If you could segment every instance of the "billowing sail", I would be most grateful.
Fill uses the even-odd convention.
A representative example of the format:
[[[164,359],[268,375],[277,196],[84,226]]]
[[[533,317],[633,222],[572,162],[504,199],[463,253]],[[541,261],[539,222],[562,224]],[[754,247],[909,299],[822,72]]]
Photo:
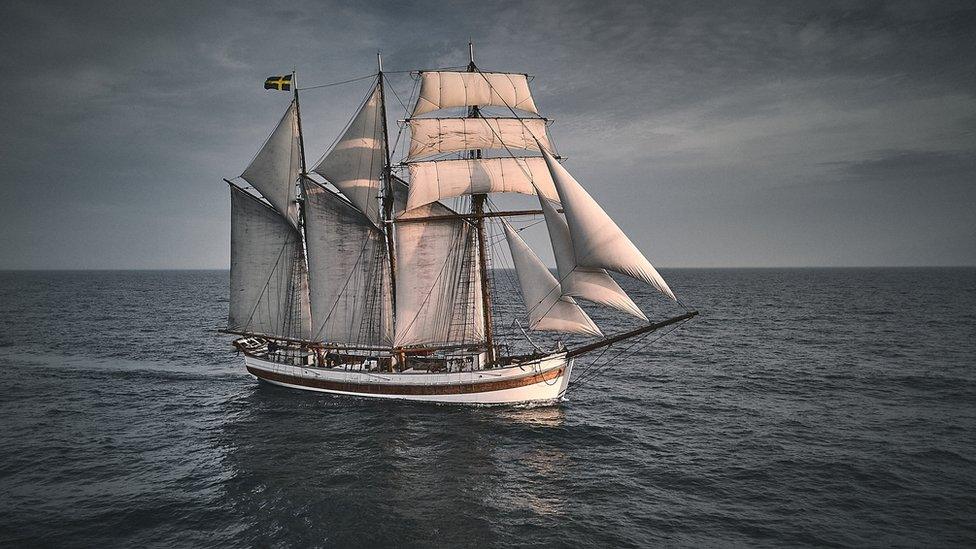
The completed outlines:
[[[548,149],[552,149],[546,131],[546,120],[538,118],[519,119],[513,118],[418,118],[409,120],[411,140],[407,161],[432,154],[481,149],[506,149],[539,150],[539,143]]]
[[[432,71],[420,73],[421,81],[420,93],[412,116],[416,116],[436,110],[453,107],[490,106],[509,107],[534,113],[538,112],[529,89],[527,76],[523,74],[470,72]]]
[[[307,278],[300,234],[276,212],[256,198],[232,184],[231,189],[231,257],[228,330],[298,339],[308,339],[310,327]]]
[[[296,108],[293,101],[273,132],[241,177],[263,195],[273,207],[297,229],[298,223],[298,207],[296,203],[296,184],[300,168],[300,150],[298,137]]]
[[[309,286],[312,322],[312,339],[332,343],[366,346],[390,346],[392,342],[392,303],[384,235],[364,214],[342,199],[310,180],[305,180],[304,185],[306,200],[306,240],[309,268]]]
[[[461,196],[467,194],[509,192],[536,195],[536,187],[547,199],[559,200],[549,171],[543,158],[506,158],[469,159],[417,162],[409,164],[410,182],[407,209],[415,208],[441,199]]]
[[[584,267],[608,269],[627,275],[652,285],[665,295],[676,301],[674,294],[659,273],[591,196],[548,152],[542,151],[564,210],[572,238],[577,264]]]
[[[380,216],[377,200],[383,174],[383,169],[386,158],[383,122],[381,110],[382,104],[379,87],[376,86],[345,132],[332,149],[313,170],[334,185],[358,208],[371,220],[378,223]]]
[[[564,296],[559,283],[544,264],[510,225],[502,220],[528,315],[530,329],[568,332],[594,336],[602,336],[601,332],[586,313],[578,306],[572,297]]]
[[[563,295],[587,300],[602,305],[614,308],[647,321],[647,317],[604,269],[582,267],[577,265],[573,243],[567,223],[550,201],[540,197],[540,201],[552,245]]]
[[[396,346],[452,345],[484,342],[485,336],[479,270],[477,266],[477,241],[474,226],[461,219],[402,222],[408,218],[452,214],[450,210],[437,202],[400,215],[396,224],[396,247],[397,267],[396,290]]]

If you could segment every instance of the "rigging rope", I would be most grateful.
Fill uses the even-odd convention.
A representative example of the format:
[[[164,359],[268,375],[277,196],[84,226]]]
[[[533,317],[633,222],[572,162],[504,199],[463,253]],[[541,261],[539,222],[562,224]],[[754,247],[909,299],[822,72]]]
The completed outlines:
[[[407,105],[413,101],[414,95],[418,92],[419,80],[415,80],[410,96],[408,98],[408,104],[403,103],[392,84],[389,87],[403,108],[405,117],[409,117],[409,108]],[[394,155],[400,142],[400,139],[406,126],[405,124],[398,124],[398,131],[391,153],[391,157]]]
[[[299,91],[303,91],[323,88],[337,86],[341,85],[355,82],[371,78],[376,76],[376,73],[371,74],[347,80],[342,81],[310,86],[295,88]]]
[[[497,279],[499,270],[502,273],[508,286],[516,289],[516,293],[524,303],[521,290],[521,285],[512,273],[515,272],[514,263],[509,267],[506,254],[502,253],[503,249],[500,243],[505,239],[504,230],[496,223],[487,222],[485,224],[488,234],[486,239],[489,247],[492,251],[491,257],[501,263],[501,269],[495,268],[491,270],[492,283],[493,287],[498,287],[494,284]],[[502,334],[502,338],[506,346],[511,347],[516,346],[511,342],[516,339],[510,336],[514,334]],[[489,207],[489,211],[493,205],[490,199],[485,201]],[[500,295],[498,292],[494,292],[496,297]],[[498,327],[503,325],[495,323]],[[493,310],[493,315],[497,311]]]
[[[576,387],[581,386],[595,377],[596,375],[605,371],[614,365],[616,360],[626,353],[631,354],[631,350],[652,332],[648,332],[637,337],[632,344],[626,347],[616,354],[608,359],[602,364],[596,366],[596,360],[603,356],[602,352],[575,380],[569,382]],[[646,343],[645,347],[648,347],[679,328],[690,320],[689,318],[670,327],[665,331]]]

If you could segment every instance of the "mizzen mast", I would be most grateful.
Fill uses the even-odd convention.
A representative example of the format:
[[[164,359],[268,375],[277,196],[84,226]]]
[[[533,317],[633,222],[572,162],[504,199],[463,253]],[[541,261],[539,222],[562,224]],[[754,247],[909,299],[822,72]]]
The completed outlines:
[[[294,96],[294,100],[296,108],[296,115],[298,138],[300,153],[300,159],[301,171],[300,175],[302,178],[307,177],[307,169],[304,143],[301,120],[300,107],[296,71],[292,71],[292,87]],[[301,193],[301,185],[298,192]]]
[[[305,170],[297,91],[294,99],[264,144],[240,177],[260,195],[261,199],[231,182],[231,289],[227,329],[236,332],[300,340],[306,339],[310,330],[309,304],[302,199],[296,183]],[[288,75],[269,77],[264,88],[280,91],[293,91],[295,72]]]
[[[300,326],[305,312],[301,310],[303,302],[297,298],[296,292],[303,292],[307,294],[308,265],[305,203],[304,186],[304,181],[307,177],[307,169],[298,90],[296,70],[292,70],[292,80],[291,80],[295,106],[295,112],[301,171],[297,183],[298,188],[296,198],[298,206],[298,219],[300,240],[298,248],[299,256],[294,263],[292,275],[292,283],[288,286],[291,293],[290,302],[298,305],[298,310],[292,312],[291,322],[296,322]],[[303,337],[311,334],[302,334]]]

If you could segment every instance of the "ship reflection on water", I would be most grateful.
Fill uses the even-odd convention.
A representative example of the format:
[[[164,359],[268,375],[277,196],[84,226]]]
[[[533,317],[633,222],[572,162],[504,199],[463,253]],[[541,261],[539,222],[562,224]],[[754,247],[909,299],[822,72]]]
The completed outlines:
[[[288,531],[290,539],[307,544],[361,544],[365,541],[467,544],[504,540],[507,520],[522,524],[536,517],[547,521],[565,514],[563,489],[573,464],[565,452],[552,446],[553,430],[565,429],[566,411],[561,407],[511,408],[477,408],[374,401],[294,391],[260,383],[246,395],[228,402],[227,420],[218,436],[227,463],[226,498],[244,521],[247,542],[259,545],[274,544],[276,531]]]
[[[530,406],[526,407],[498,407],[496,415],[500,420],[509,421],[529,426],[548,427],[563,427],[565,420],[565,410],[560,406]]]

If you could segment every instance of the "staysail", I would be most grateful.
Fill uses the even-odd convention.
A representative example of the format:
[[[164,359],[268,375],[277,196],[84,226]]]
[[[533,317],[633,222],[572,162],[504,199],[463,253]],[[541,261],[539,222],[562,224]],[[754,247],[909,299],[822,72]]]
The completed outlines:
[[[300,168],[300,150],[297,123],[296,105],[293,101],[264,145],[241,176],[263,196],[293,227],[298,228],[298,207],[296,203],[296,184]]]
[[[312,315],[312,339],[331,343],[375,347],[392,345],[392,305],[384,235],[361,211],[311,180],[305,180],[303,184],[306,200],[306,241],[308,253],[310,302]]]
[[[497,149],[539,150],[540,142],[543,147],[551,149],[546,131],[546,120],[539,118],[520,119],[516,118],[415,118],[408,122],[411,133],[411,141],[407,161],[411,161],[424,156],[435,154],[479,149],[486,150]]]
[[[231,258],[228,330],[306,340],[310,330],[307,278],[300,234],[279,214],[253,196],[231,184]]]
[[[552,203],[541,196],[539,200],[544,215],[554,254],[563,295],[587,300],[602,305],[614,308],[647,321],[647,317],[604,269],[579,266],[576,261],[575,251],[569,228],[565,220]]]
[[[409,163],[410,184],[406,209],[412,209],[441,199],[481,193],[516,193],[535,195],[537,191],[547,198],[559,201],[546,161],[540,157],[522,158],[499,158],[467,159],[417,162]]]
[[[584,267],[609,269],[643,281],[653,286],[666,296],[676,301],[676,297],[658,272],[602,208],[576,180],[546,151],[542,151],[563,207],[572,238],[577,264]]]
[[[601,332],[586,313],[578,306],[573,298],[563,295],[559,283],[544,264],[512,227],[509,223],[502,221],[512,256],[528,315],[530,329],[568,332],[594,336],[602,336]]]
[[[376,86],[334,147],[318,164],[313,170],[334,185],[358,208],[374,223],[379,223],[380,217],[377,198],[382,180],[386,158],[380,87]]]
[[[501,73],[436,71],[420,72],[421,83],[419,96],[412,115],[416,116],[444,108],[459,107],[486,106],[509,107],[533,113],[538,113],[529,89],[527,76],[523,74]]]

